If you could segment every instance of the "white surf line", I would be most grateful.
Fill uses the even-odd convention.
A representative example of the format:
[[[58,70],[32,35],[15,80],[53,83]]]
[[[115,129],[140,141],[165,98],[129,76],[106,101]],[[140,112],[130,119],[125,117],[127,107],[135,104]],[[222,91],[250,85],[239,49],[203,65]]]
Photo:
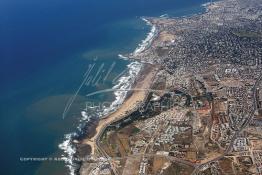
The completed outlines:
[[[63,113],[63,119],[64,119],[66,115],[71,107],[71,106],[79,92],[87,80],[92,70],[95,65],[94,63],[91,67],[89,65],[89,69],[86,71],[85,75],[86,75],[84,79],[79,87],[75,93],[73,97],[71,97],[67,103]]]
[[[115,84],[114,88],[116,86],[119,86],[121,82],[119,84],[119,80],[127,73],[130,73],[130,67],[129,67],[130,63],[127,67],[129,68],[124,70],[122,72],[115,77],[112,81],[113,84]],[[132,62],[135,63],[137,62]]]
[[[141,17],[141,18],[147,25],[151,26],[151,29],[144,40],[142,40],[142,41],[135,50],[132,54],[134,56],[136,56],[141,53],[149,47],[152,43],[152,42],[157,34],[158,33],[158,29],[157,29],[156,25],[152,24],[149,20],[144,17]]]

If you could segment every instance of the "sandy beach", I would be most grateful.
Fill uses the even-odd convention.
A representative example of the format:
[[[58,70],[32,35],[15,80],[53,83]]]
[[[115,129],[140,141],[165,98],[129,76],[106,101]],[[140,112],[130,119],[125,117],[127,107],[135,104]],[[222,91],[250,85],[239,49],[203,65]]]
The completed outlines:
[[[135,109],[136,109],[139,104],[144,101],[149,91],[145,90],[134,90],[131,94],[117,110],[105,118],[101,119],[98,124],[96,128],[96,132],[94,136],[90,138],[87,138],[83,140],[83,144],[86,144],[90,145],[92,152],[91,150],[91,155],[95,154],[96,146],[96,141],[98,137],[101,133],[100,132],[107,126],[113,122],[118,120],[121,119],[126,116],[126,114]],[[141,71],[137,80],[133,88],[136,89],[149,89],[151,86],[156,73],[157,73],[158,68],[154,66],[149,65],[145,65],[145,67]]]

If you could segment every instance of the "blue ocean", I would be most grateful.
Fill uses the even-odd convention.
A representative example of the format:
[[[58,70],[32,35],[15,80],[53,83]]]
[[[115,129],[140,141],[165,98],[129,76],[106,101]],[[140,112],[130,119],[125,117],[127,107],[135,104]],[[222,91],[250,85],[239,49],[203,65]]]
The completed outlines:
[[[81,110],[85,107],[86,94],[99,90],[112,87],[114,78],[126,69],[130,62],[119,58],[117,54],[125,54],[133,52],[138,45],[147,35],[151,28],[140,17],[145,16],[153,16],[157,17],[164,14],[171,16],[178,16],[191,15],[203,11],[201,5],[209,0],[189,0],[185,1],[175,0],[82,0],[0,0],[0,76],[1,80],[0,91],[0,121],[1,143],[0,149],[1,161],[0,175],[30,175],[34,174],[43,175],[50,175],[69,174],[69,170],[63,161],[48,161],[24,159],[25,158],[41,158],[60,157],[64,152],[57,146],[64,141],[65,134],[74,132],[79,124]],[[62,116],[67,102],[77,91],[89,66],[94,64],[97,71],[102,64],[105,70],[112,67],[113,62],[114,66],[106,82],[89,85],[85,85],[78,93],[71,107],[64,120]],[[107,99],[114,100],[114,95],[100,95],[96,97],[97,102]]]

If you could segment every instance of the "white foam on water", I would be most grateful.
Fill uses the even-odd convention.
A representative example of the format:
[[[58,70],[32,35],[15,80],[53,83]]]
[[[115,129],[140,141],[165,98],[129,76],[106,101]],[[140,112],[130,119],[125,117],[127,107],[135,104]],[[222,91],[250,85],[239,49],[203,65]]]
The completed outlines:
[[[110,113],[114,112],[124,101],[128,92],[132,87],[132,86],[134,83],[136,78],[142,67],[142,63],[136,61],[131,63],[126,67],[128,67],[128,71],[126,75],[124,75],[118,79],[117,84],[111,89],[115,89],[114,93],[115,97],[115,99],[108,108],[104,109],[102,113],[103,116],[107,115]]]
[[[152,27],[146,38],[147,39],[142,40],[142,44],[141,42],[138,47],[137,47],[133,53],[134,57],[135,56],[140,53],[144,51],[152,42],[154,38],[157,34],[157,30],[156,26],[151,23],[150,21],[145,18],[143,18],[141,19],[147,23],[145,24],[152,26]]]
[[[69,133],[64,135],[64,139],[62,143],[57,146],[65,153],[60,156],[62,156],[61,159],[64,160],[65,163],[69,170],[69,174],[71,175],[75,175],[76,167],[77,165],[74,164],[73,159],[76,152],[76,148],[75,147],[72,143],[73,141],[73,137],[77,135],[76,133]],[[88,122],[90,120],[90,116],[89,115],[88,116],[86,111],[81,111],[81,116],[80,122]],[[80,125],[76,128],[80,130],[81,129]]]
[[[126,73],[117,80],[117,84],[111,89],[115,90],[114,92],[115,100],[111,103],[109,107],[104,107],[106,108],[101,111],[96,113],[100,116],[97,117],[102,117],[107,115],[115,111],[124,101],[129,91],[134,83],[137,76],[141,69],[143,64],[136,61],[135,62],[131,62],[127,67],[127,73]],[[64,141],[60,144],[58,146],[64,153],[61,158],[65,161],[66,166],[70,169],[69,170],[70,175],[75,175],[76,171],[76,166],[73,161],[76,150],[75,146],[71,143],[73,143],[73,137],[76,136],[76,133],[69,133],[64,136]],[[156,28],[157,27],[153,26],[150,32],[146,38],[146,39],[142,41],[138,48],[135,49],[134,54],[137,54],[143,51],[151,41],[153,38],[156,32]],[[83,124],[83,122],[87,122],[90,120],[90,116],[88,115],[86,110],[82,110],[84,111],[81,111],[81,117],[79,126],[76,128],[79,130]],[[144,18],[142,18],[148,25],[152,25],[149,21]],[[127,59],[129,58],[124,56],[120,54],[118,56],[123,59]]]
[[[115,111],[124,101],[129,89],[131,89],[132,86],[135,81],[136,78],[142,67],[142,63],[137,62],[133,62],[128,65],[127,73],[121,77],[117,80],[117,84],[111,89],[115,89],[114,93],[115,97],[115,99],[111,104],[111,105],[103,110],[99,115],[103,116]],[[76,149],[74,145],[72,144],[73,142],[73,136],[77,135],[75,134],[77,133],[69,133],[64,136],[64,140],[59,146],[60,149],[63,150],[64,154],[62,155],[62,159],[64,160],[66,165],[69,169],[70,175],[75,175],[76,167],[76,166],[73,161],[74,155],[76,153]],[[90,121],[90,117],[88,114],[86,110],[82,111],[81,110],[81,114],[80,125],[76,128],[81,129],[81,123]],[[118,89],[122,90],[124,91],[118,91]]]
[[[72,136],[74,135],[72,132],[71,134],[67,134],[65,135],[65,139],[62,143],[58,145],[59,148],[64,151],[64,155],[63,153],[61,159],[64,160],[64,161],[66,165],[69,169],[69,174],[71,175],[75,175],[75,165],[73,161],[73,157],[76,152],[76,148],[73,146],[71,142],[72,142]]]
[[[82,115],[81,121],[87,121],[88,120],[89,122],[90,116],[88,116],[86,111],[81,111],[81,117]]]
[[[119,82],[112,88],[116,90],[114,91],[115,99],[111,104],[109,107],[105,107],[105,108],[100,114],[98,111],[98,115],[103,116],[107,115],[115,111],[124,101],[127,95],[128,91],[128,89],[130,90],[138,74],[142,68],[142,63],[137,62],[133,62],[128,65],[128,73],[119,78],[117,82]],[[74,155],[76,153],[76,149],[72,143],[73,141],[73,137],[76,136],[76,133],[70,133],[65,135],[65,139],[60,145],[59,143],[59,148],[64,151],[64,155],[62,155],[62,159],[65,161],[66,165],[69,169],[70,175],[75,175],[76,171],[76,166],[73,161]],[[157,34],[158,32],[156,26],[154,25],[148,20],[146,18],[142,18],[142,20],[146,22],[146,24],[152,26],[150,31],[145,39],[143,40],[142,41],[131,55],[135,56],[143,52],[152,42],[154,38]],[[81,122],[88,122],[90,119],[86,111],[81,111],[82,118],[80,120],[80,125],[76,128],[81,129]],[[129,59],[129,58],[120,54],[118,56],[123,59]],[[207,8],[210,4],[211,3],[206,3],[206,4],[201,5],[207,9]],[[159,16],[163,18],[169,16],[166,14]],[[117,90],[120,89],[121,91]]]
[[[127,67],[127,73],[122,76],[117,80],[117,84],[111,89],[115,90],[114,92],[115,100],[113,101],[109,107],[105,107],[101,112],[97,112],[100,118],[101,117],[105,116],[113,112],[118,109],[118,108],[124,101],[128,93],[128,92],[132,87],[138,74],[142,68],[143,64],[136,61],[135,62],[131,62]],[[74,145],[72,144],[73,142],[73,137],[76,136],[76,133],[69,133],[64,136],[64,140],[59,146],[60,149],[63,150],[64,154],[62,155],[62,159],[64,160],[66,165],[69,169],[69,171],[70,175],[75,175],[76,171],[76,166],[73,161],[74,155],[76,153],[76,149]],[[148,34],[147,36],[135,50],[132,55],[134,55],[138,54],[144,51],[152,41],[156,34],[157,34],[157,30],[155,26],[150,23],[151,22],[144,18],[142,18],[146,23],[148,25],[152,26],[151,30]],[[90,116],[88,115],[86,110],[82,110],[81,113],[82,118],[80,119],[80,123],[77,129],[81,129],[81,123],[90,121]],[[123,59],[129,59],[128,57],[124,56],[121,54],[117,55]]]

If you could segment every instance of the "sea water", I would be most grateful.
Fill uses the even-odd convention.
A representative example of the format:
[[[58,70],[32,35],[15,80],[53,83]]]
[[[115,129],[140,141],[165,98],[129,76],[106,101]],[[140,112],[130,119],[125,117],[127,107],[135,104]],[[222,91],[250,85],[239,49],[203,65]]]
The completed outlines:
[[[141,65],[118,57],[132,52],[136,53],[143,48],[138,45],[148,41],[150,31],[154,30],[140,18],[144,16],[160,16],[166,14],[170,16],[181,16],[199,13],[202,9],[200,5],[209,1],[206,0],[190,0],[186,1],[174,0],[75,0],[0,0],[0,76],[1,80],[0,95],[1,166],[0,174],[24,175],[37,174],[70,174],[70,153],[74,152],[74,148],[70,146],[70,134],[75,132],[81,123],[88,121],[90,114],[85,111],[87,97],[86,95],[99,90],[114,88],[129,88]],[[113,91],[109,93],[103,93],[95,95],[92,100],[98,102],[107,100],[113,102],[111,108],[107,108],[107,113],[111,111],[122,102],[126,93],[125,91]],[[98,70],[103,64],[103,70],[109,71],[113,67],[107,79],[96,83],[85,83],[79,91],[78,90],[90,65],[95,65],[91,74],[93,78]],[[65,108],[73,98],[72,104],[64,117]],[[63,161],[54,159],[63,156]],[[30,158],[47,158],[47,160],[33,159]]]

